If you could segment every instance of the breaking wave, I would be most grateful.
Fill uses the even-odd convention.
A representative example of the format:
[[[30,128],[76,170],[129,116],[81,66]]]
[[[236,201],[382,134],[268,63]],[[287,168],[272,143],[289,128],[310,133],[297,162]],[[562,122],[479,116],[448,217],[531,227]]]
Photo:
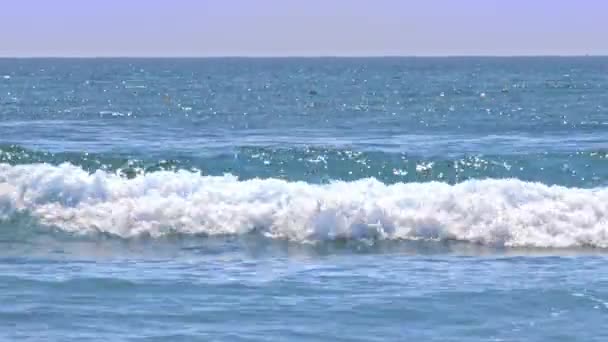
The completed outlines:
[[[42,225],[77,234],[103,233],[128,238],[145,235],[155,237],[172,234],[219,236],[256,233],[270,238],[301,242],[361,239],[384,240],[455,240],[494,246],[567,248],[572,247],[608,247],[608,188],[587,189],[552,186],[513,179],[471,180],[454,185],[438,182],[385,184],[372,178],[348,182],[336,181],[329,184],[314,184],[273,179],[240,180],[234,176],[206,176],[190,171],[158,171],[127,178],[101,169],[90,173],[77,166],[65,163],[57,166],[46,164],[0,165],[0,221],[12,220],[25,214]]]

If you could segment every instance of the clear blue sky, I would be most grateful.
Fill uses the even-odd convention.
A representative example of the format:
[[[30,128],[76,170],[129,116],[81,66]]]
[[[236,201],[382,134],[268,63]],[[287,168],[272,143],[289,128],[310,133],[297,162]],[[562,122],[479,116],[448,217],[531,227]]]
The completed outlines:
[[[339,55],[523,55],[538,54],[549,55],[595,54],[608,55],[608,0],[3,0],[0,4],[0,56],[209,56],[236,55],[240,56]]]

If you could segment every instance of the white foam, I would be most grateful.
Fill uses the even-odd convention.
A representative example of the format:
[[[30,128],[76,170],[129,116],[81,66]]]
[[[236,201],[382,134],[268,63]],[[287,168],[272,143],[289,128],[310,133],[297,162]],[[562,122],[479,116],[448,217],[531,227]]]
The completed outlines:
[[[515,180],[476,180],[454,185],[436,182],[386,185],[373,179],[318,185],[273,179],[240,181],[234,176],[213,177],[185,171],[173,172],[155,172],[129,179],[101,171],[91,174],[75,166],[67,164],[56,166],[37,164],[14,166],[0,163],[0,219],[8,219],[19,212],[27,212],[43,224],[78,233],[97,231],[128,237],[144,234],[159,236],[171,232],[186,234],[245,234],[253,231],[270,237],[302,242],[338,239],[453,239],[500,246],[567,247],[587,246],[608,247],[608,188],[582,189],[552,186]]]

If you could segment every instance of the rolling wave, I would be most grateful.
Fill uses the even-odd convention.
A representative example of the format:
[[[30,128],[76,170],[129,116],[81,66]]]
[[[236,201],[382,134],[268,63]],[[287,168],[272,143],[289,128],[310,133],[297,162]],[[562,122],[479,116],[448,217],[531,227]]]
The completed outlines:
[[[372,177],[386,184],[436,181],[454,184],[473,179],[493,178],[498,179],[516,178],[526,181],[561,185],[571,187],[593,188],[608,185],[607,150],[582,151],[565,154],[553,154],[549,153],[513,156],[497,155],[462,155],[431,158],[403,153],[369,152],[331,147],[321,148],[301,148],[287,147],[279,148],[243,146],[233,150],[227,150],[212,154],[184,154],[168,151],[158,154],[128,153],[124,152],[92,153],[81,151],[58,152],[31,150],[17,145],[0,145],[0,164],[21,165],[45,163],[55,165],[69,163],[91,173],[101,170],[105,172],[117,173],[130,178],[153,172],[185,170],[218,176],[228,173],[237,176],[242,180],[258,178],[277,178],[289,181],[304,181],[310,183],[327,183],[333,180],[354,181],[359,179]]]
[[[385,184],[373,178],[317,184],[287,181],[273,178],[240,180],[234,175],[208,176],[187,170],[151,172],[129,178],[102,169],[91,173],[75,165],[65,163],[60,165],[38,164],[13,165],[0,163],[0,221],[9,221],[25,215],[43,225],[74,234],[102,233],[127,238],[142,236],[160,237],[169,234],[220,236],[224,235],[259,234],[268,238],[302,242],[342,240],[456,240],[486,245],[512,247],[549,247],[553,248],[590,247],[608,248],[608,188],[599,187],[590,189],[562,187],[511,179],[470,180],[453,185],[441,182]]]

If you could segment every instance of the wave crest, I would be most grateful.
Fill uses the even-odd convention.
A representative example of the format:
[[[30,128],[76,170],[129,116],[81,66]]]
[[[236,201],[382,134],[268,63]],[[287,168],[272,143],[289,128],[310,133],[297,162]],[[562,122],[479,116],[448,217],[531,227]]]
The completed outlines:
[[[235,235],[255,232],[271,238],[303,242],[343,239],[413,239],[458,240],[489,245],[520,247],[608,247],[608,188],[584,189],[551,186],[512,179],[473,180],[453,185],[437,182],[384,184],[374,179],[365,179],[349,182],[338,181],[328,184],[313,184],[272,179],[254,179],[242,181],[233,176],[207,176],[183,170],[175,172],[165,171],[152,172],[129,179],[101,170],[91,173],[71,164],[52,165],[42,164],[16,165],[0,164],[0,220],[7,220],[26,211],[42,224],[79,234],[101,232],[127,238],[141,235],[160,236],[170,233],[216,235]]]

